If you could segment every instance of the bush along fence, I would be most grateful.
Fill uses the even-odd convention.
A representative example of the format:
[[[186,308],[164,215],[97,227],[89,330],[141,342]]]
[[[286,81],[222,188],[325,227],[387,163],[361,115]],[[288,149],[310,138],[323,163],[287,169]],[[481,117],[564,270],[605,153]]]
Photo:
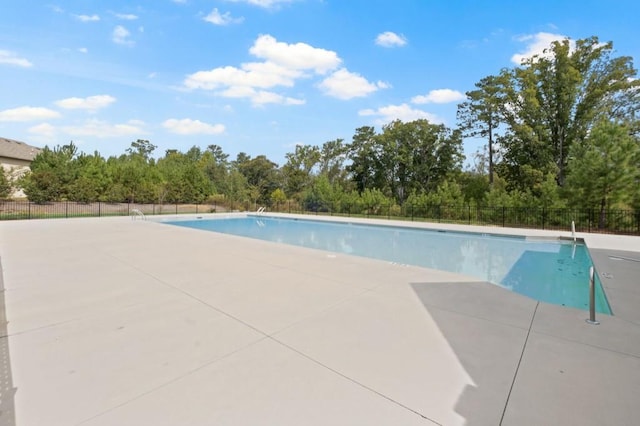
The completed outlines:
[[[266,208],[266,212],[270,212],[381,218],[416,221],[540,229],[569,231],[574,221],[576,232],[640,235],[640,211],[613,209],[602,212],[598,209],[555,209],[535,207],[504,207],[465,205],[388,205],[366,206],[361,204],[353,205],[340,205],[336,209],[324,204],[308,206],[292,201],[274,204]],[[42,204],[25,201],[0,201],[0,220],[119,216],[131,216],[136,209],[145,215],[190,214],[199,214],[234,211],[255,211],[260,205],[247,202],[241,203],[183,204],[95,203],[58,202]]]

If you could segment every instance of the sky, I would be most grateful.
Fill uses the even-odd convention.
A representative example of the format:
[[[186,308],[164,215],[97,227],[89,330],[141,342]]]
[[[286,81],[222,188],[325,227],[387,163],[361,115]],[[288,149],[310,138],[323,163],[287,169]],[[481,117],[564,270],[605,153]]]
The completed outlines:
[[[105,157],[122,155],[136,139],[145,139],[157,146],[155,157],[164,155],[166,150],[217,145],[233,159],[240,151],[253,156],[264,155],[281,166],[297,145],[318,145],[340,138],[349,143],[357,127],[374,126],[378,132],[393,120],[411,121],[421,119],[455,128],[457,106],[480,79],[519,64],[522,59],[540,52],[554,40],[598,37],[602,41],[612,41],[616,56],[640,57],[640,2],[627,0],[596,1],[540,0],[534,2],[482,0],[163,0],[72,0],[32,1],[2,0],[0,7],[0,136],[40,147],[74,143],[87,154],[97,151]],[[485,143],[480,139],[465,139],[464,151],[468,159]]]

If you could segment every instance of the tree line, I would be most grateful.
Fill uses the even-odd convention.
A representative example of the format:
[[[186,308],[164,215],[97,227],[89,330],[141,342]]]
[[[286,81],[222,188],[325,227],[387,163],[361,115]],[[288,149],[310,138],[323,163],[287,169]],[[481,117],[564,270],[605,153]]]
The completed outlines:
[[[21,187],[30,200],[38,203],[58,200],[157,203],[203,203],[212,201],[266,205],[293,200],[310,209],[338,210],[345,205],[402,205],[406,203],[491,205],[597,209],[603,216],[610,207],[640,209],[640,122],[637,115],[640,104],[640,84],[631,57],[615,56],[612,43],[602,43],[595,37],[574,41],[555,41],[544,53],[527,59],[519,66],[503,69],[478,81],[458,108],[456,129],[422,120],[408,122],[394,121],[382,127],[380,132],[369,126],[357,128],[349,142],[339,138],[320,145],[300,145],[286,155],[284,164],[280,166],[263,155],[253,156],[241,152],[232,161],[219,145],[210,145],[205,149],[195,146],[185,152],[169,150],[159,157],[153,155],[156,147],[149,140],[136,140],[122,155],[104,158],[97,152],[91,155],[80,152],[73,143],[53,148],[45,147],[31,164],[31,172],[13,184]],[[484,138],[487,146],[474,155],[473,166],[464,167],[462,143],[464,137]],[[0,196],[6,196],[12,183],[0,173]]]

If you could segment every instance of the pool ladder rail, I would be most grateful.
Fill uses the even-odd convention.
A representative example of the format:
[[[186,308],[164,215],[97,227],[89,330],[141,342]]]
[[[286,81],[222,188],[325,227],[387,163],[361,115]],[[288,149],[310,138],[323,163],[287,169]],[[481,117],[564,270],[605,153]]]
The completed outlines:
[[[142,220],[147,220],[143,212],[138,209],[132,209],[131,212],[131,216],[132,220],[137,220],[135,219],[139,218]]]
[[[264,213],[266,209],[266,207],[262,206],[258,208],[256,212],[258,214]]]

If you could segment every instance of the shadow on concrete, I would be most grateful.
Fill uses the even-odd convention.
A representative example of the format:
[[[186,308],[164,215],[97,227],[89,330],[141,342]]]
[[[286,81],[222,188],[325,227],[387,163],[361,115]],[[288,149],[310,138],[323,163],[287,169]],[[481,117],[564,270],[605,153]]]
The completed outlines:
[[[13,386],[11,371],[10,355],[9,350],[9,339],[8,335],[5,302],[5,292],[3,278],[2,264],[0,258],[0,425],[7,426],[16,426],[15,415],[14,398],[16,390]]]
[[[505,409],[537,306],[536,301],[517,294],[508,292],[492,284],[484,282],[443,282],[441,283],[412,283],[413,290],[439,328],[474,384],[468,386],[462,391],[454,408],[456,412],[466,419],[466,425],[500,425]]]

